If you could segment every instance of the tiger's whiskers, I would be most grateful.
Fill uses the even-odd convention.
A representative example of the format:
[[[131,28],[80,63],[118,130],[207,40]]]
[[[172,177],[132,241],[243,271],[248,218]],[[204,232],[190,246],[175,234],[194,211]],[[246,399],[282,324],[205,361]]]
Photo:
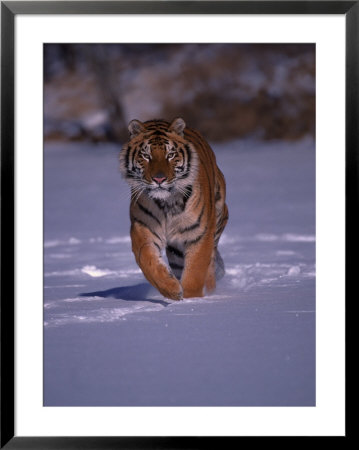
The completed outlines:
[[[135,204],[138,200],[139,198],[146,188],[146,187],[139,185],[136,186],[131,188],[131,201]]]

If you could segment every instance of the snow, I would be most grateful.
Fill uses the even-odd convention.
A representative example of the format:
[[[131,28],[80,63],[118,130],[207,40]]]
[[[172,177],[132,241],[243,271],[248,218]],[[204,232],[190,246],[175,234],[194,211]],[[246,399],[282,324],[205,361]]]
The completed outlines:
[[[165,299],[145,280],[132,255],[129,233],[129,191],[118,170],[118,146],[53,143],[45,146],[44,231],[44,406],[315,406],[315,147],[310,138],[295,142],[262,142],[251,139],[229,142],[214,146],[218,163],[226,178],[230,219],[220,242],[220,250],[226,266],[226,273],[213,294],[204,298],[187,299],[177,302]]]

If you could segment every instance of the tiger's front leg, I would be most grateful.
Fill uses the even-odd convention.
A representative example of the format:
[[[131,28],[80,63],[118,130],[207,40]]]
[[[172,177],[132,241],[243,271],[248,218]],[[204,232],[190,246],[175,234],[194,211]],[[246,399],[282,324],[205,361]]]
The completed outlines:
[[[213,247],[214,243],[210,233],[202,238],[199,242],[192,244],[186,249],[185,264],[181,282],[183,289],[183,298],[198,297],[204,297],[204,289],[205,285],[210,292],[215,288],[215,278],[211,276],[212,261]]]
[[[179,300],[183,298],[183,291],[180,283],[172,273],[168,269],[162,258],[160,251],[160,242],[158,242],[153,234],[144,226],[134,221],[131,228],[132,249],[138,264],[147,280],[155,287],[157,288],[164,297],[175,300]]]

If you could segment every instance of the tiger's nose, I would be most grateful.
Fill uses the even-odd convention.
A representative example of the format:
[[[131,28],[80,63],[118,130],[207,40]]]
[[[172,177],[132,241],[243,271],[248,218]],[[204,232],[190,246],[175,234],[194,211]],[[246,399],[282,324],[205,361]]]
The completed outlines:
[[[153,177],[152,178],[154,181],[160,185],[161,183],[167,179],[167,178],[163,173],[159,173],[157,174]]]

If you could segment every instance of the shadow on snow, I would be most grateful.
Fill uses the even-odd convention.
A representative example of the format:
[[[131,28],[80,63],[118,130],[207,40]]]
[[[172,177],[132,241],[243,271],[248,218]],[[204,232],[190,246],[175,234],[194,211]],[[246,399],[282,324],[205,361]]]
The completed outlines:
[[[154,299],[146,298],[152,286],[148,283],[141,283],[136,285],[119,287],[112,288],[104,291],[98,291],[78,294],[82,297],[99,297],[106,298],[110,297],[123,300],[130,301],[145,301],[153,303],[160,304],[168,307],[169,303],[163,300],[158,300]]]

